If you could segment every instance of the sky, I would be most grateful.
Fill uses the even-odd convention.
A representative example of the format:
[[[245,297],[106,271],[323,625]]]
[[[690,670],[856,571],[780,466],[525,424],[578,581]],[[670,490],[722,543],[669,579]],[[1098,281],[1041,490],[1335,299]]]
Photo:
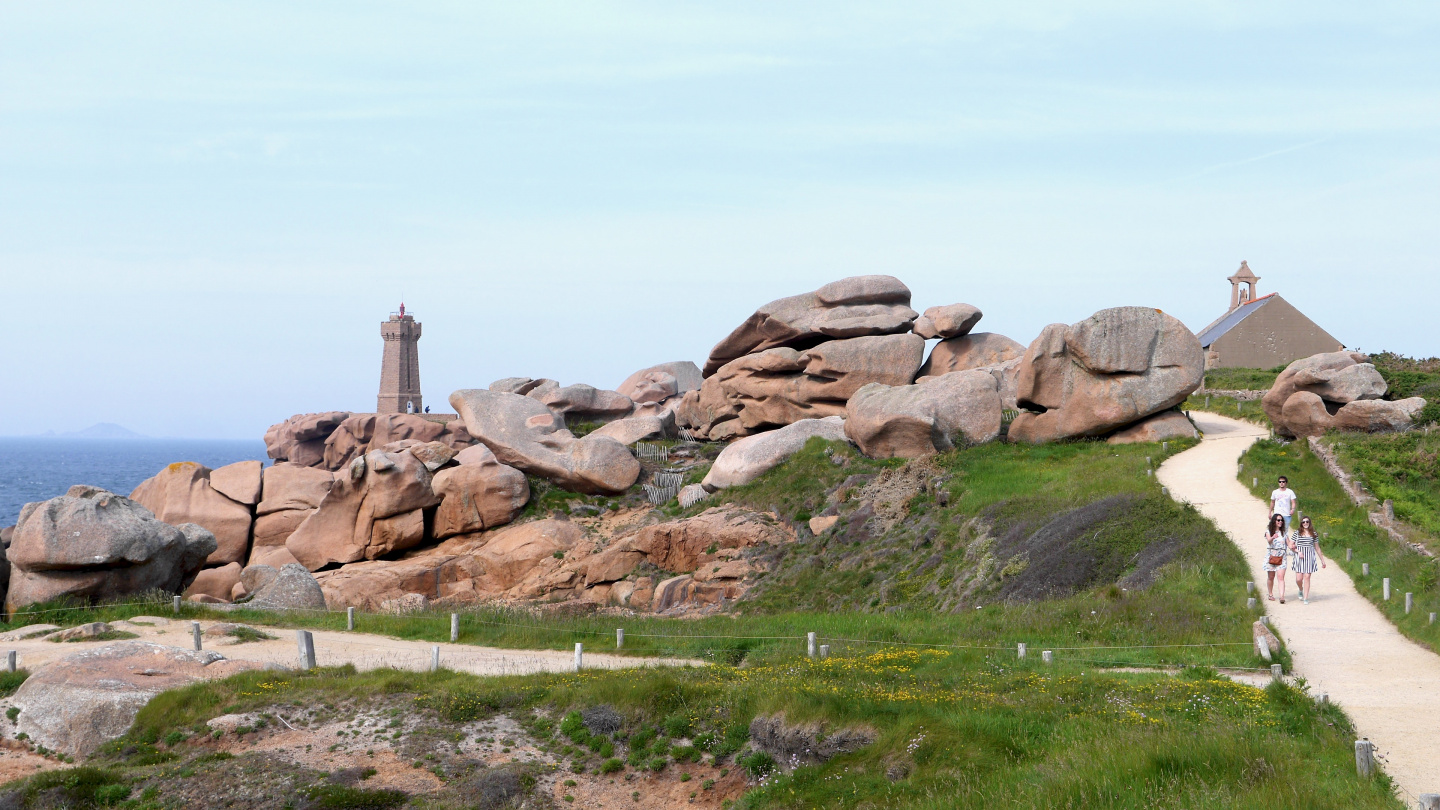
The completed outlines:
[[[1440,259],[1440,3],[1214,2],[677,3],[72,2],[0,3],[0,299],[8,328],[0,365],[0,434],[23,435],[113,421],[150,436],[251,439],[294,412],[374,409],[382,347],[378,326],[402,300],[424,325],[420,372],[426,403],[441,412],[451,391],[518,375],[613,387],[638,367],[705,356],[757,306],[853,274],[890,273],[911,287],[915,309],[964,301],[985,311],[980,327],[1028,343],[1048,322],[1075,322],[1106,306],[1155,305],[1199,330],[1229,306],[1228,276],[1246,259],[1265,293],[1278,292],[1353,349],[1440,355]]]

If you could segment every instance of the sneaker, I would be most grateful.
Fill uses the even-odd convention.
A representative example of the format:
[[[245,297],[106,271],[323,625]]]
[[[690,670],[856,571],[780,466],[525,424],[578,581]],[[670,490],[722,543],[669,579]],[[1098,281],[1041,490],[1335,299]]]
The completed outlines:
[[[1286,599],[1282,598],[1278,600],[1280,603],[1281,604],[1285,604]]]
[[[1307,598],[1302,597],[1302,604],[1309,605],[1308,598]]]

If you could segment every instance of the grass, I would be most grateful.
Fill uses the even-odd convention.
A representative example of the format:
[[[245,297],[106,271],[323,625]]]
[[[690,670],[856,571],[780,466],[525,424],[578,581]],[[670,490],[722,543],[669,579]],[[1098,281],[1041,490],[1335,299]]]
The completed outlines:
[[[6,671],[0,671],[0,698],[7,697],[15,693],[28,677],[30,673],[26,670],[22,669],[18,669],[14,672]]]
[[[127,631],[119,630],[109,630],[97,634],[86,636],[78,636],[69,638],[62,640],[65,642],[87,642],[110,641],[125,640],[139,638],[138,634]],[[50,641],[55,642],[62,641],[51,637]]]
[[[1440,538],[1440,434],[1429,430],[1414,430],[1401,433],[1377,434],[1330,434],[1324,439],[1337,453],[1339,461],[1380,501],[1392,500],[1397,517],[1419,528],[1434,538]]]
[[[1197,411],[1213,413],[1231,418],[1246,420],[1273,430],[1273,424],[1264,410],[1260,400],[1238,400],[1232,397],[1213,394],[1197,393],[1190,395],[1180,408],[1185,411]]]
[[[1284,371],[1285,365],[1269,369],[1249,368],[1215,368],[1205,371],[1203,387],[1210,389],[1233,390],[1267,390],[1272,387],[1280,372]]]
[[[624,718],[613,743],[625,746],[632,764],[578,747],[575,764],[605,772],[659,770],[703,757],[750,767],[763,783],[740,801],[741,808],[802,807],[970,807],[1017,806],[1091,808],[1337,806],[1398,809],[1385,778],[1360,780],[1353,770],[1353,731],[1341,711],[1280,683],[1263,690],[1237,685],[1201,667],[1177,676],[1100,672],[1085,663],[1063,661],[1053,666],[984,651],[881,648],[813,660],[778,652],[760,657],[749,666],[482,678],[452,672],[420,673],[340,668],[305,673],[252,672],[164,693],[142,710],[129,736],[135,742],[158,738],[173,728],[194,728],[221,711],[259,711],[270,705],[337,704],[374,695],[403,696],[438,724],[467,722],[503,712],[526,719],[541,743],[564,746],[590,733],[558,717],[589,706],[611,706]],[[750,720],[781,713],[793,724],[815,723],[821,735],[845,728],[869,729],[875,742],[850,754],[793,770],[771,771],[774,758],[748,745]],[[682,728],[695,745],[682,745],[667,732]],[[897,767],[907,775],[895,782],[886,774]]]
[[[1284,443],[1268,440],[1257,442],[1241,459],[1239,478],[1258,498],[1267,499],[1279,475],[1286,475],[1292,488],[1297,492],[1302,513],[1311,516],[1322,536],[1322,551],[1333,566],[1337,565],[1351,577],[1358,591],[1378,607],[1406,636],[1434,650],[1440,645],[1440,625],[1428,624],[1428,613],[1440,611],[1440,591],[1437,587],[1437,562],[1399,544],[1369,522],[1367,511],[1354,505],[1303,441]],[[1414,592],[1415,607],[1408,616],[1404,611],[1404,593]],[[1383,600],[1382,579],[1391,579],[1392,599]],[[1340,437],[1342,445],[1360,438],[1347,434]],[[1353,549],[1353,560],[1346,562],[1345,548]],[[1313,587],[1325,589],[1323,573]],[[1369,563],[1370,576],[1362,575],[1363,563]],[[1263,528],[1256,526],[1257,538]]]

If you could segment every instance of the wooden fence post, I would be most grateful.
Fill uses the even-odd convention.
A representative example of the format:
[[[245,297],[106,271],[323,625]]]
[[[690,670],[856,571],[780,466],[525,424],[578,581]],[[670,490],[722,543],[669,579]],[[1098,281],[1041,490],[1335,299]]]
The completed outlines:
[[[1368,577],[1370,572],[1368,563],[1362,563],[1362,576]]]
[[[1390,578],[1387,577],[1382,579],[1382,586],[1383,598],[1385,601],[1389,601],[1391,591]]]
[[[807,632],[807,656],[811,658],[815,658],[817,654],[817,638],[815,632]]]
[[[352,606],[346,608],[347,618],[347,630],[352,632],[355,628],[355,608]]]
[[[574,661],[575,671],[578,672],[582,669],[583,657],[583,643],[577,642],[574,649]]]
[[[1053,652],[1050,650],[1042,650],[1042,663],[1047,664],[1053,664]]]
[[[830,645],[819,645],[819,657],[824,659],[829,657],[830,649]]]
[[[197,651],[202,651],[202,635],[200,625],[198,621],[192,621],[192,631],[194,650]]]
[[[623,648],[624,640],[624,628],[616,628],[616,649]]]
[[[301,668],[308,671],[316,668],[316,658],[312,632],[305,630],[297,630],[297,640]]]
[[[1026,657],[1027,649],[1027,644],[1022,642],[1017,644],[1017,659],[1023,659]]]
[[[7,671],[14,673],[17,669],[17,661],[18,655],[16,650],[9,650],[7,656]]]
[[[430,671],[433,672],[438,672],[440,663],[440,650],[439,646],[432,646],[432,651]]]
[[[1405,592],[1405,601],[1404,610],[1407,615],[1413,610],[1413,592]]]
[[[1355,741],[1355,760],[1358,775],[1362,777],[1372,777],[1375,771],[1374,744],[1366,739]]]
[[[459,634],[459,617],[458,613],[452,613],[450,616],[450,642],[454,643],[458,642]]]
[[[179,614],[181,610],[182,597],[176,594],[173,598],[172,605],[173,613]]]
[[[1425,793],[1418,796],[1418,801],[1420,810],[1440,810],[1440,793]]]
[[[1277,663],[1271,665],[1271,671],[1272,679],[1279,680],[1283,677],[1283,666]]]

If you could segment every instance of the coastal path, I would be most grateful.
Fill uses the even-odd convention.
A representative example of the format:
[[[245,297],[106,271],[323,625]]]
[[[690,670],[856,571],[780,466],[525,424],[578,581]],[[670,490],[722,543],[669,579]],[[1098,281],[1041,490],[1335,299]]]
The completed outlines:
[[[1305,678],[1312,693],[1326,693],[1352,717],[1359,736],[1373,741],[1384,770],[1412,797],[1440,791],[1440,664],[1440,656],[1404,637],[1370,602],[1358,593],[1349,577],[1334,561],[1313,576],[1311,604],[1301,604],[1290,573],[1286,605],[1265,600],[1263,528],[1268,517],[1268,504],[1256,498],[1237,478],[1239,457],[1257,440],[1268,436],[1268,430],[1255,424],[1201,412],[1191,414],[1204,435],[1200,445],[1169,458],[1156,473],[1173,498],[1191,503],[1218,526],[1241,549],[1257,587],[1257,595],[1292,655],[1295,674]],[[1299,493],[1303,512],[1305,492]],[[1334,549],[1324,548],[1327,558]]]

